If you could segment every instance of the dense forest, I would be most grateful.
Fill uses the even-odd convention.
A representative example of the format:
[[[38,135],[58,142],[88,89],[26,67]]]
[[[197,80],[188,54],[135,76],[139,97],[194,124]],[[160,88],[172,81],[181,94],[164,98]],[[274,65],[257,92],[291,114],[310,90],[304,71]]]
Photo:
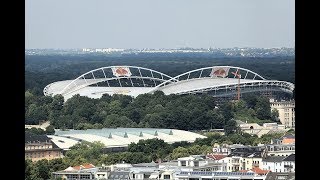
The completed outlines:
[[[52,97],[34,95],[30,92],[26,90],[25,97],[25,116],[27,124],[38,124],[40,121],[49,120],[53,127],[61,129],[81,129],[104,128],[127,127],[156,128],[170,128],[186,130],[220,129],[225,128],[228,133],[234,131],[236,126],[233,119],[237,119],[250,122],[272,122],[277,121],[277,112],[271,111],[268,98],[262,96],[250,95],[244,97],[243,100],[226,102],[218,105],[215,102],[214,97],[205,94],[201,95],[166,95],[161,91],[157,91],[153,94],[143,94],[134,98],[124,95],[115,95],[111,96],[105,93],[101,99],[93,99],[83,96],[76,95],[64,102],[63,96],[59,95]]]

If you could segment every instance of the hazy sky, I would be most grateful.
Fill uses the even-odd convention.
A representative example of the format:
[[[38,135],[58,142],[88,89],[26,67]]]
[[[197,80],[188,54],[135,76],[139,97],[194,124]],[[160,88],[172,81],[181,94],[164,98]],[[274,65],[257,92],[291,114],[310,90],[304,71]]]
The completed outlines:
[[[173,48],[186,47],[201,48],[260,47],[264,48],[277,47],[294,47],[295,33],[295,7],[294,0],[26,0],[25,33],[26,48],[140,48]]]

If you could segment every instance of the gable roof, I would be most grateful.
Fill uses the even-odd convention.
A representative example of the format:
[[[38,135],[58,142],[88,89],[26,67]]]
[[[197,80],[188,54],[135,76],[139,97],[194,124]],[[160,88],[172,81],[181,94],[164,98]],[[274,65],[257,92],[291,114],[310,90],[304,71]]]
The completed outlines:
[[[286,138],[290,139],[288,138],[292,139],[295,139],[295,136],[292,134],[287,134],[283,136],[282,135],[282,139]]]
[[[228,156],[226,155],[215,155],[211,154],[206,156],[209,158],[215,160],[219,160],[224,158]]]
[[[290,154],[290,155],[284,158],[283,161],[290,161],[295,162],[295,154]]]
[[[238,172],[253,172],[259,175],[265,175],[269,172],[271,171],[267,170],[263,170],[258,167],[254,167],[253,169],[249,170],[241,170]]]
[[[45,135],[36,135],[27,131],[26,133],[25,131],[25,143],[32,143],[34,142],[39,143],[46,142],[50,142],[50,139]]]
[[[255,167],[251,170],[254,172],[259,175],[265,175],[269,172],[271,171],[267,170],[263,170],[258,167]]]
[[[268,162],[282,162],[285,157],[281,156],[269,156],[265,158],[261,161]]]
[[[81,169],[88,169],[96,167],[92,164],[87,163],[82,165],[71,167],[71,166],[64,170],[65,171],[77,171]]]

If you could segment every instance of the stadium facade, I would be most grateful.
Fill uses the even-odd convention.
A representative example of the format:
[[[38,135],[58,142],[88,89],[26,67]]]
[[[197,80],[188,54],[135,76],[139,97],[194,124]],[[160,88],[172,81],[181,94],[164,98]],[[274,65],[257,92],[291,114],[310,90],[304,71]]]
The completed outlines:
[[[174,77],[165,74],[151,69],[134,66],[109,66],[95,69],[81,75],[73,80],[67,80],[54,82],[46,86],[43,91],[45,96],[53,96],[59,94],[64,96],[65,101],[76,94],[93,98],[100,98],[103,94],[107,94],[111,95],[116,94],[120,94],[129,95],[135,97],[141,94],[149,93],[153,93],[156,91],[163,91],[165,95],[172,94],[187,94],[208,93],[215,97],[233,96],[239,92],[244,93],[270,91],[280,91],[292,94],[294,90],[294,84],[290,82],[275,80],[269,80],[254,72],[245,68],[230,66],[218,66],[206,67],[189,71]]]

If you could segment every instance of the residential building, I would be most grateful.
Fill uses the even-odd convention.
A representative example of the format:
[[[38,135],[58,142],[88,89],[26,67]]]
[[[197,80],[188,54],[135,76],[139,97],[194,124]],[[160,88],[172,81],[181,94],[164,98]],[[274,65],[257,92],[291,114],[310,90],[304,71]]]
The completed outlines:
[[[266,146],[266,151],[265,151],[267,156],[289,156],[291,154],[295,153],[295,144],[269,144],[267,145]]]
[[[284,145],[289,144],[295,144],[295,136],[292,134],[286,134],[281,137],[277,139],[271,139],[271,144],[280,144]]]
[[[275,101],[274,99],[270,99],[270,103],[271,109],[277,109],[279,113],[279,119],[282,124],[285,125],[286,128],[295,128],[295,102],[294,100],[286,101],[283,100],[279,101]]]
[[[263,180],[266,176],[265,171],[261,170],[254,170],[246,172],[237,172],[215,171],[205,171],[205,169],[198,169],[199,167],[195,166],[197,160],[197,156],[188,163],[189,167],[185,166],[162,166],[159,165],[165,163],[156,163],[152,162],[150,163],[130,164],[124,163],[116,164],[109,166],[96,167],[91,164],[86,164],[78,166],[73,167],[69,167],[62,171],[53,172],[53,178],[56,179],[61,178],[65,180],[74,179],[88,180],[92,179],[101,180],[109,179],[111,180],[130,179],[135,180],[154,179],[163,180],[167,179],[174,180],[196,180],[239,179],[256,179]],[[185,158],[179,159],[182,161],[186,160],[186,156]],[[176,165],[177,165],[178,161],[176,161]],[[207,166],[205,165],[200,167]]]
[[[64,180],[77,179],[85,180],[94,179],[100,179],[107,178],[110,173],[110,171],[105,169],[101,169],[103,170],[99,172],[101,173],[97,173],[99,169],[99,168],[91,164],[84,164],[82,165],[71,167],[66,168],[65,170],[54,172],[52,174],[54,178],[54,179],[61,178]]]
[[[285,172],[295,172],[295,154],[292,154],[288,156],[283,159],[284,171]]]
[[[192,155],[188,157],[186,157],[178,158],[178,167],[183,171],[210,171],[208,172],[217,171],[226,171],[227,169],[227,163],[225,162],[220,162],[206,158],[206,156],[196,155]]]
[[[249,170],[256,167],[262,168],[262,157],[264,150],[264,146],[253,146],[255,147],[248,146],[232,145],[231,147],[230,145],[231,151],[231,153],[226,157],[218,161],[221,162],[226,162],[227,164],[227,171],[230,172],[236,172],[242,170]]]
[[[35,135],[29,132],[25,132],[25,159],[30,159],[33,161],[37,161],[43,159],[52,160],[50,159],[61,158],[63,157],[62,150],[45,135]]]
[[[295,136],[292,134],[287,134],[277,139],[271,139],[271,144],[266,145],[266,149],[265,151],[268,156],[287,156],[295,153]]]
[[[263,166],[263,170],[269,170],[273,172],[295,172],[295,154],[292,154],[288,156],[269,156],[265,158],[262,160]]]
[[[213,146],[212,151],[213,153],[211,154],[218,155],[226,155],[230,154],[231,151],[229,147],[228,148],[228,144],[224,144],[220,145],[217,143],[216,142]]]

